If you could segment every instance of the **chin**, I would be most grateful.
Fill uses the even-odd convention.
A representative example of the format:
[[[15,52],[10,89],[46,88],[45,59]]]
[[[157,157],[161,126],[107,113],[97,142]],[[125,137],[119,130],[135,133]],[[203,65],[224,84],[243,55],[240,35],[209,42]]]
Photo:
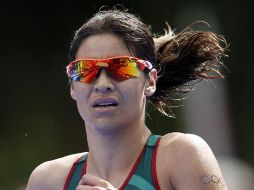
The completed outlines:
[[[85,123],[87,124],[87,127],[90,127],[94,129],[100,133],[113,133],[123,131],[125,130],[129,127],[133,126],[134,123],[138,122],[139,119],[140,121],[141,115],[140,117],[138,113],[131,112],[133,113],[125,114],[120,114],[118,111],[118,114],[101,115],[95,114],[88,116],[90,117],[85,119]]]
[[[124,130],[126,123],[123,122],[123,120],[119,120],[107,118],[97,118],[96,121],[92,122],[92,123],[91,127],[100,133],[105,134],[110,134],[116,132],[120,130]]]

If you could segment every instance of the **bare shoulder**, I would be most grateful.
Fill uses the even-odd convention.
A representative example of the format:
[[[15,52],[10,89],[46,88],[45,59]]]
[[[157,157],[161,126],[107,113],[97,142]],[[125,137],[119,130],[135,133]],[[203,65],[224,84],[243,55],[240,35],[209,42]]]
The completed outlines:
[[[205,152],[207,153],[211,153],[212,155],[212,152],[209,146],[202,138],[198,136],[193,134],[175,133],[170,133],[163,136],[160,143],[164,148],[174,152],[174,155],[184,156],[182,155],[187,154],[189,158],[190,154],[202,153],[200,155]]]
[[[174,188],[179,189],[227,189],[225,184],[217,161],[211,149],[207,143],[200,137],[196,135],[191,134],[175,133],[171,133],[162,137],[159,150],[161,156],[160,161],[164,163],[168,163],[167,166],[168,166],[164,171],[170,179],[170,183]]]
[[[78,153],[53,160],[45,162],[36,167],[32,173],[29,179],[27,187],[27,190],[43,190],[47,189],[48,190],[59,189],[63,189],[64,183],[67,176],[73,164],[78,158],[84,154],[85,153]]]

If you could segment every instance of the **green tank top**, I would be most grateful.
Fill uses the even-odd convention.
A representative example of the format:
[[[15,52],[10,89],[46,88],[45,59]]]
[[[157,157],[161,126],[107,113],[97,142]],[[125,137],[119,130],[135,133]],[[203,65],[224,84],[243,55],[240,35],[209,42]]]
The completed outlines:
[[[135,163],[131,171],[125,181],[119,189],[120,190],[160,190],[156,172],[156,159],[158,144],[159,146],[160,136],[151,134],[146,144]],[[65,182],[64,190],[75,190],[79,182],[82,177],[86,172],[86,163],[88,152],[78,159],[73,165]]]

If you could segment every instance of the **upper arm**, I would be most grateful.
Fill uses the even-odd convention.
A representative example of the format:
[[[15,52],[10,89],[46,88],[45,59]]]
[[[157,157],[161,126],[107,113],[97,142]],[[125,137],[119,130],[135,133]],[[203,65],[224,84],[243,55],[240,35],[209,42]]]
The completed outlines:
[[[169,169],[170,183],[178,190],[187,190],[191,189],[200,190],[216,190],[218,189],[223,190],[227,189],[220,170],[219,166],[215,157],[213,153],[210,148],[204,140],[199,137],[195,135],[186,134],[182,134],[177,136],[175,140],[173,148],[173,152],[171,152],[171,160],[174,164],[171,165]]]
[[[30,176],[27,186],[27,189],[25,190],[37,190],[48,189],[46,190],[53,189],[50,186],[51,183],[49,181],[50,177],[49,177],[51,173],[50,170],[49,163],[47,162],[45,162],[34,169],[34,170]]]

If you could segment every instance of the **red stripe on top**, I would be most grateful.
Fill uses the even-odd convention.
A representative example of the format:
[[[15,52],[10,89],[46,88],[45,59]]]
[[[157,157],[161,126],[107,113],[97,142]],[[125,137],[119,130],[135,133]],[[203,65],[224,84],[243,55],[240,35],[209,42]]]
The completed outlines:
[[[75,170],[76,165],[75,164],[79,162],[82,158],[82,156],[76,160],[72,166],[70,171],[65,181],[65,182],[63,190],[67,190],[69,184]]]
[[[156,143],[154,149],[152,159],[152,177],[155,187],[156,190],[160,190],[162,188],[160,188],[157,175],[156,168],[157,152],[159,144],[159,143],[161,139],[159,138]]]
[[[138,158],[135,163],[129,174],[122,185],[119,189],[120,190],[125,190],[123,189],[127,186],[130,179],[133,175],[136,169],[137,168],[140,161],[145,151],[145,145],[144,147]]]

